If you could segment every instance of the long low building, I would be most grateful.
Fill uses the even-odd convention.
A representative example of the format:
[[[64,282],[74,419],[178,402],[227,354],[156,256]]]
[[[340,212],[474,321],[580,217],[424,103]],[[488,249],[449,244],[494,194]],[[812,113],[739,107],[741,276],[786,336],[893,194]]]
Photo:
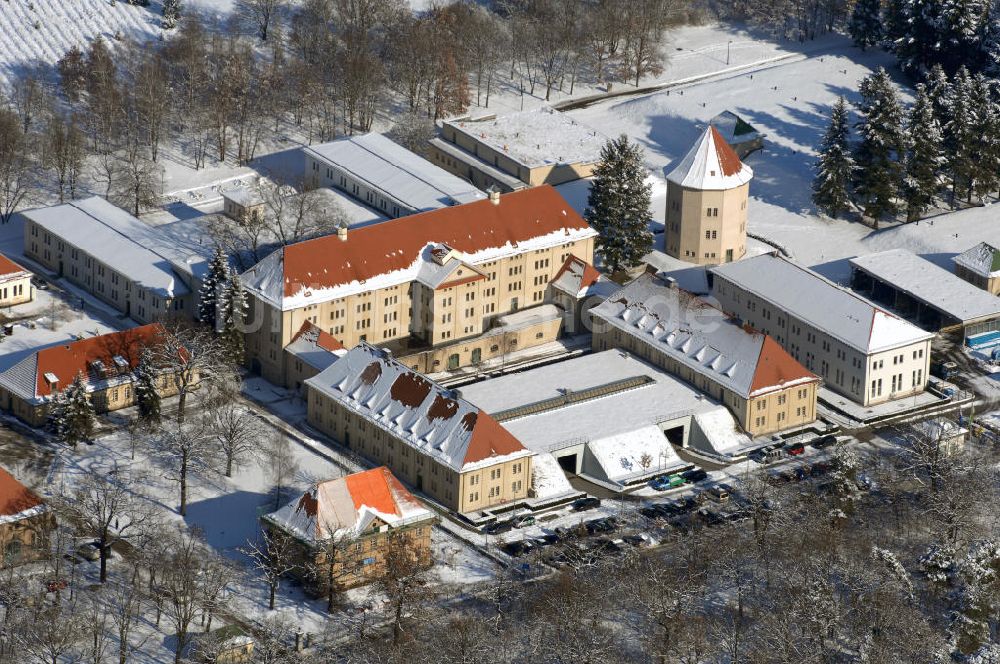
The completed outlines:
[[[528,498],[531,487],[533,453],[484,411],[396,360],[385,350],[361,342],[324,371],[307,381],[307,416],[309,424],[338,442],[370,459],[386,466],[403,481],[430,496],[450,509],[460,512],[480,511]]]
[[[609,297],[604,303],[590,310],[593,320],[592,344],[595,351],[623,348],[680,378],[728,407],[741,427],[755,437],[808,424],[815,420],[818,377],[801,365],[771,337],[739,322],[703,300],[679,288],[673,280],[664,280],[647,273]]]
[[[893,249],[851,259],[853,289],[868,293],[873,300],[884,304],[928,331],[957,332],[966,337],[1000,331],[1000,299],[950,272],[904,249]]]
[[[380,134],[369,133],[340,139],[304,148],[306,179],[313,187],[331,187],[344,192],[388,217],[394,218],[484,199],[487,195],[468,182],[448,172]]]
[[[807,368],[823,377],[826,387],[865,406],[913,395],[923,391],[928,380],[932,333],[926,332],[859,295],[774,252],[711,268],[712,294],[725,311],[776,339],[778,343]]]
[[[462,396],[485,410],[537,456],[552,454],[565,472],[621,485],[638,482],[654,475],[691,465],[679,458],[673,446],[693,448],[713,454],[723,454],[749,441],[726,408],[715,400],[631,354],[621,350],[609,350],[461,387]],[[728,422],[728,426],[700,427],[698,417],[704,422]]]
[[[170,316],[193,317],[199,280],[206,269],[211,247],[186,242],[146,223],[97,196],[54,206],[25,211],[24,243],[27,256],[138,322],[146,323]]]

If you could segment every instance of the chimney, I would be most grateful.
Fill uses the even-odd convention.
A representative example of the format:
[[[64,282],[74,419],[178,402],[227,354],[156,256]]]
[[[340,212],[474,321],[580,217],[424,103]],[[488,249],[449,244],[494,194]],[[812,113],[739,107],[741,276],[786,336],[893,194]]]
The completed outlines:
[[[488,192],[490,202],[494,205],[500,205],[500,195],[499,191],[495,188],[491,188]]]
[[[673,277],[667,276],[664,280],[667,287],[672,289],[677,287],[677,279]]]
[[[341,241],[346,242],[348,238],[348,227],[346,223],[341,223],[337,230],[337,236]]]

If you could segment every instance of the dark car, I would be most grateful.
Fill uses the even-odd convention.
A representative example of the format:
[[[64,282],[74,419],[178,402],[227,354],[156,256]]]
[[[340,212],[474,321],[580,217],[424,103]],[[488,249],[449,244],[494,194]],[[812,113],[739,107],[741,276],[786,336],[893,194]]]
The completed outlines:
[[[601,506],[601,499],[591,496],[587,497],[581,498],[576,500],[571,503],[571,507],[573,511],[582,511],[591,509]]]
[[[604,517],[606,518],[597,519],[589,521],[584,524],[589,534],[613,532],[617,527],[617,520],[612,517]]]
[[[518,541],[511,542],[504,544],[501,548],[501,550],[512,557],[518,557],[529,553],[536,547],[533,543],[527,540],[520,540]]]
[[[490,535],[496,535],[508,532],[513,528],[512,524],[508,521],[496,521],[490,524],[489,524],[483,528],[483,533]]]
[[[531,515],[521,515],[511,518],[510,523],[513,528],[521,528],[533,525],[535,524],[535,518]]]
[[[804,453],[805,447],[803,443],[799,442],[800,443],[794,443],[788,446],[786,450],[788,454],[794,456],[801,455]]]
[[[649,519],[657,519],[662,518],[665,516],[663,512],[654,506],[647,506],[639,509],[639,513],[643,516]]]
[[[544,534],[534,538],[531,540],[536,546],[541,547],[554,545],[560,541],[560,537],[555,534]]]
[[[677,513],[682,514],[688,513],[696,509],[700,505],[693,497],[686,496],[676,500],[676,507]]]
[[[615,555],[621,552],[621,548],[619,544],[607,538],[598,538],[591,541],[588,548],[590,552],[598,554],[611,555]]]
[[[709,477],[706,471],[699,468],[695,468],[681,473],[681,475],[688,483],[697,483]]]
[[[820,449],[831,446],[836,444],[837,440],[836,435],[828,434],[811,441],[810,445],[816,449]]]
[[[715,511],[707,509],[702,509],[697,512],[698,518],[707,525],[717,525],[723,523],[722,517]]]

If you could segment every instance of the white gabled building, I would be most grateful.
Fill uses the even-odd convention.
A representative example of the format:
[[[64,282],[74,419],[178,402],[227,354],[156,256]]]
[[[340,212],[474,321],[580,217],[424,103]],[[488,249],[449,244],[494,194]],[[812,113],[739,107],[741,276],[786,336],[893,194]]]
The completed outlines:
[[[711,268],[712,294],[725,311],[771,336],[795,358],[823,378],[826,387],[866,406],[923,392],[928,380],[932,333],[926,332],[859,295],[774,252]]]

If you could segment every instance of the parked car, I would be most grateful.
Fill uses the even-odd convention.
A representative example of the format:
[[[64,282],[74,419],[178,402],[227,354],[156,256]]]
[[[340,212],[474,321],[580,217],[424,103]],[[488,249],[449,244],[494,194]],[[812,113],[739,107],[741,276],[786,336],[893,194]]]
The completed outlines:
[[[657,491],[662,491],[666,490],[670,488],[670,482],[668,476],[662,476],[660,477],[656,477],[649,481],[648,485],[653,489]]]
[[[595,508],[601,506],[601,501],[598,497],[588,496],[586,497],[577,499],[570,504],[573,511],[583,511]]]
[[[483,533],[490,535],[497,535],[508,532],[513,528],[512,524],[507,520],[499,521],[499,520],[489,524],[483,528]]]
[[[705,479],[709,476],[705,470],[699,468],[695,468],[681,473],[681,477],[689,483],[696,483]]]
[[[697,513],[697,516],[701,521],[707,525],[717,525],[723,523],[722,517],[716,511],[705,508],[701,508]]]
[[[613,517],[604,517],[606,518],[597,519],[585,522],[585,526],[589,534],[613,532],[617,527],[617,520]]]
[[[531,541],[525,540],[517,540],[519,541],[508,542],[501,546],[501,550],[512,557],[518,557],[529,553],[536,547]]]
[[[543,534],[543,535],[533,538],[532,541],[537,547],[541,547],[554,545],[560,541],[560,537],[555,534]]]
[[[622,552],[622,548],[618,541],[612,540],[608,538],[598,538],[591,541],[588,547],[590,552],[598,554],[609,555],[616,555]]]
[[[31,284],[38,290],[44,291],[49,289],[49,286],[47,282],[36,276],[31,278]]]
[[[639,513],[643,516],[649,519],[657,519],[662,518],[666,515],[659,509],[654,506],[646,506],[639,509]]]
[[[536,523],[534,516],[530,515],[520,515],[513,517],[510,521],[510,523],[513,528],[521,528],[533,525]]]
[[[728,500],[730,496],[730,492],[728,487],[724,485],[715,485],[708,488],[707,492],[719,502],[724,502]]]
[[[836,435],[828,434],[814,439],[810,444],[813,448],[820,449],[831,446],[836,444],[837,440]]]
[[[830,472],[833,468],[831,463],[824,461],[820,461],[812,464],[810,471],[811,476],[816,477],[824,475]]]
[[[789,455],[794,456],[800,455],[804,454],[805,447],[803,443],[799,442],[791,444],[786,447],[786,451]]]
[[[931,364],[930,369],[931,374],[945,380],[947,380],[954,376],[958,368],[956,363],[952,361],[946,361],[944,362],[935,362]]]
[[[81,557],[90,561],[95,561],[100,559],[100,547],[98,541],[88,541],[77,546],[76,553]]]
[[[688,513],[694,510],[699,506],[697,502],[693,497],[687,496],[676,499],[676,509],[678,514],[683,514]]]

